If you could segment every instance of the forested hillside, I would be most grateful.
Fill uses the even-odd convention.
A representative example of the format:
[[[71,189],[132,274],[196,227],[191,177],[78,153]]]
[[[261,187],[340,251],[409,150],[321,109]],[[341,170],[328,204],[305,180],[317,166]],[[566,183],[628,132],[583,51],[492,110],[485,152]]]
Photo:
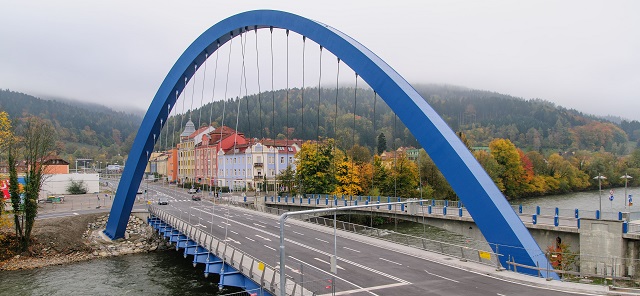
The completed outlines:
[[[174,117],[169,122],[169,127],[177,124],[178,128],[162,135],[169,136],[168,142],[177,141],[177,136],[189,116],[197,126],[211,123],[216,126],[223,124],[235,128],[237,111],[239,110],[238,130],[253,138],[271,137],[309,139],[335,138],[339,147],[349,147],[353,145],[354,113],[355,108],[355,141],[360,145],[374,149],[377,135],[384,133],[389,147],[420,146],[400,120],[396,121],[390,109],[379,96],[375,101],[372,90],[341,88],[336,95],[336,89],[321,89],[320,107],[318,111],[318,88],[306,88],[303,96],[301,89],[282,90],[250,96],[246,98],[210,103],[199,109],[185,111],[186,115]],[[597,151],[602,149],[619,155],[628,154],[637,144],[630,145],[629,141],[637,142],[640,135],[640,121],[622,121],[621,125],[573,110],[564,108],[539,99],[527,100],[497,93],[443,85],[418,85],[416,89],[455,131],[462,131],[466,135],[472,146],[488,146],[493,139],[500,138],[508,139],[520,148],[526,150],[549,151],[584,150]]]
[[[16,121],[29,116],[37,116],[51,123],[57,133],[57,153],[69,160],[73,158],[91,158],[103,161],[109,161],[121,154],[120,158],[127,154],[132,143],[141,121],[141,116],[114,111],[103,106],[93,106],[82,103],[76,104],[69,102],[63,102],[55,100],[45,100],[25,94],[8,90],[0,90],[0,110],[8,113],[11,120]]]

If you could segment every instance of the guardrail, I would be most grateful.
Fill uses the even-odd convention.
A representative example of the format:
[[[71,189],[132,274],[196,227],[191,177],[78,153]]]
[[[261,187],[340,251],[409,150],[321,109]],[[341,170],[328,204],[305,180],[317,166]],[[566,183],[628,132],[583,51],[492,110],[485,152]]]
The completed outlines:
[[[154,205],[149,205],[149,212],[183,234],[215,256],[222,259],[225,263],[239,271],[245,276],[275,295],[280,294],[280,287],[278,287],[280,279],[280,275],[278,269],[269,265],[258,259],[241,251],[225,242],[201,230],[176,216],[170,214],[160,209]],[[304,288],[291,278],[286,275],[286,295],[315,295],[315,293]]]

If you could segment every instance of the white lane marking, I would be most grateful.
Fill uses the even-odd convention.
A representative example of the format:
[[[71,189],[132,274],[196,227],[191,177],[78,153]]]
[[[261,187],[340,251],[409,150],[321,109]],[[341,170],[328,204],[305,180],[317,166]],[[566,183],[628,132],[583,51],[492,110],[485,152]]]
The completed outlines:
[[[434,276],[450,281],[457,283],[459,283],[459,281],[452,279],[442,276],[432,273],[426,270],[423,270],[428,274]],[[500,295],[499,293],[498,295]]]
[[[228,230],[232,233],[238,235],[238,233],[232,230]]]
[[[224,227],[220,225],[217,225],[219,228],[224,229]]]
[[[321,294],[321,296],[324,295],[349,295],[360,292],[370,292],[368,291],[383,289],[390,288],[407,285],[409,285],[405,283],[393,283],[395,284],[391,284],[376,286],[365,288],[357,289],[342,291],[330,294]]]
[[[248,240],[251,240],[249,241],[255,242],[255,240],[251,238],[247,237],[244,237]]]
[[[499,296],[506,296],[506,295],[498,293],[496,294]]]
[[[314,239],[325,243],[330,243],[328,241],[317,238]]]
[[[224,224],[228,226],[231,226],[231,224],[225,222],[221,222],[221,224]]]
[[[387,262],[402,266],[403,265],[399,263],[394,261],[388,260],[384,258],[382,258],[380,257],[379,259]]]
[[[223,241],[229,241],[239,244],[241,244],[241,242],[235,240],[230,238],[228,238]]]
[[[338,257],[338,260],[357,267],[368,271],[385,277],[394,280],[398,282],[407,284],[411,284],[411,282],[405,280],[380,271],[346,259],[344,258]],[[323,251],[290,239],[285,239],[286,242],[294,244],[312,251],[322,255],[331,256],[333,255]],[[278,239],[279,235],[273,234],[268,232],[268,231],[253,227],[247,224],[237,221],[233,221],[238,225],[240,225],[263,233],[264,234]],[[342,278],[336,277],[339,279],[358,288],[363,288]],[[213,214],[209,212],[206,214],[210,214],[219,218],[223,218],[222,216]],[[365,244],[382,248],[382,247],[374,245],[369,243],[361,242]],[[329,275],[334,275],[322,270],[321,271]],[[367,292],[376,296],[377,294],[371,292]],[[404,253],[403,254],[415,257],[410,254]],[[423,260],[430,261],[425,259]],[[315,267],[314,268],[321,270]],[[256,235],[260,237],[262,236]]]
[[[264,245],[264,247],[274,251],[276,251],[276,249],[266,245]]]
[[[359,253],[361,252],[361,251],[353,249],[347,247],[343,247],[344,249]]]
[[[254,223],[253,222],[254,225],[264,228],[266,228],[266,226],[260,224]]]
[[[74,212],[73,215],[77,215],[75,216],[80,215],[78,213]]]
[[[264,237],[260,235],[255,235],[255,236],[263,239],[267,241],[271,241],[271,239]]]
[[[294,233],[299,235],[304,236],[304,234],[296,231],[291,231]]]
[[[336,278],[355,287],[359,289],[364,289],[364,288],[356,284],[345,279],[335,275],[336,274],[331,273],[309,264],[303,261],[293,257],[289,256],[290,259],[297,261],[317,270],[321,272]],[[363,290],[364,291],[372,295],[379,296],[379,295],[372,292]]]
[[[328,262],[319,258],[313,258],[316,260],[323,263],[330,265],[330,262]],[[337,268],[343,270],[345,269],[341,267],[342,266],[336,265]]]

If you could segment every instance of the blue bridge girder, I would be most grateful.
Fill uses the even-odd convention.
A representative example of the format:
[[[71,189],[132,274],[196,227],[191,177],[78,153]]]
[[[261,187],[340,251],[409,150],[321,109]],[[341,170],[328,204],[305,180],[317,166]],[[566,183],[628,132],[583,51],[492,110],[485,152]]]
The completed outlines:
[[[468,149],[446,123],[406,80],[375,54],[357,41],[336,29],[319,22],[286,12],[270,10],[257,10],[237,14],[215,24],[196,39],[176,61],[159,88],[143,120],[130,152],[114,201],[105,232],[111,239],[123,237],[136,194],[151,152],[161,130],[184,87],[204,61],[222,45],[244,32],[266,28],[277,28],[290,30],[318,43],[350,67],[379,94],[425,149],[466,207],[484,236],[498,254],[503,256],[499,259],[503,265],[512,257],[517,262],[531,266],[538,264],[544,270],[548,267],[553,270],[544,254],[504,196]],[[551,271],[550,277],[558,279],[557,275]],[[530,274],[537,275],[537,271],[527,270]]]

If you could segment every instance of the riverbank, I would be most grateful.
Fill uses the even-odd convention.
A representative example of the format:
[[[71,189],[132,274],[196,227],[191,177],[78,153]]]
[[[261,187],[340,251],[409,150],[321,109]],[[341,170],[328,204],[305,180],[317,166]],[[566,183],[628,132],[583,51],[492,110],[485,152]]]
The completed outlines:
[[[33,231],[33,242],[29,250],[18,254],[12,251],[12,245],[15,240],[13,236],[13,231],[9,226],[0,230],[4,238],[0,241],[0,271],[7,270],[34,269],[47,266],[64,264],[107,257],[155,251],[167,249],[168,245],[161,236],[157,235],[149,225],[141,219],[131,216],[126,231],[125,238],[112,241],[102,233],[105,227],[108,215],[103,213],[95,214],[78,215],[66,217],[36,220]]]

